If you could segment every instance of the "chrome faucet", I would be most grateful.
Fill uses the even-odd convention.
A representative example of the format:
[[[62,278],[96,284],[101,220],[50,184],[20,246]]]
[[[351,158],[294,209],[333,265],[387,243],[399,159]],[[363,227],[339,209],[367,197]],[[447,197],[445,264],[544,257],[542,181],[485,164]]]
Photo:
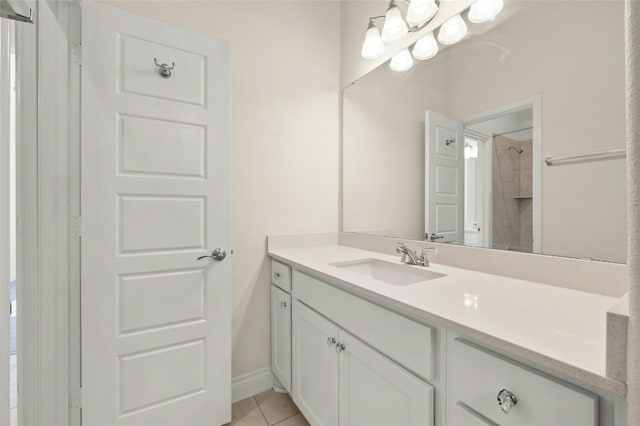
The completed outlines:
[[[426,253],[433,252],[437,252],[436,248],[431,247],[423,248],[419,257],[418,256],[415,250],[411,249],[401,242],[398,242],[396,248],[396,252],[401,255],[401,262],[413,265],[428,267],[430,264]]]

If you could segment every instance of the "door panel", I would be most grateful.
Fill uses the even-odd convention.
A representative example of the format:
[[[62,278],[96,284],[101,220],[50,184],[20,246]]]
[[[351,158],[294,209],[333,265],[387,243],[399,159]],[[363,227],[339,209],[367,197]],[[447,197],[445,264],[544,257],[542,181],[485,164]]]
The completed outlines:
[[[153,176],[189,177],[201,179],[205,179],[206,140],[206,127],[187,123],[178,123],[142,117],[132,117],[120,115],[120,125],[121,129],[119,167],[120,174],[137,174]]]
[[[121,387],[118,403],[120,412],[125,414],[137,411],[167,401],[202,391],[204,387],[205,372],[203,368],[204,364],[204,339],[189,343],[174,345],[131,355],[119,357],[118,377]],[[165,386],[151,387],[147,386],[151,382],[165,383]],[[181,375],[177,378],[172,369],[179,366]],[[167,366],[174,366],[168,370]]]
[[[464,243],[464,136],[462,123],[453,120],[428,110],[425,116],[425,190],[425,234],[429,236],[434,233],[438,238],[433,241]]]
[[[117,292],[119,296],[119,335],[137,332],[146,329],[151,329],[175,325],[191,321],[204,321],[206,277],[206,273],[201,269],[191,269],[187,270],[147,274],[120,275]]]
[[[418,378],[343,330],[340,330],[339,342],[346,348],[340,353],[339,401],[340,411],[339,426],[410,426],[428,426],[434,423],[434,400],[433,387]]]
[[[295,299],[293,306],[293,385],[293,399],[300,410],[313,426],[338,426],[338,355],[335,349],[335,343],[331,344],[328,339],[333,339],[337,342],[339,330],[337,326]]]
[[[230,250],[229,46],[224,42],[144,18],[104,4],[89,2],[83,4],[82,127],[82,341],[83,425],[222,425],[230,420],[230,349],[231,261],[196,260],[218,246]],[[170,78],[162,78],[153,60],[176,65]]]
[[[143,39],[144,35],[138,32],[137,36],[118,34],[119,49],[122,57],[122,68],[121,91],[130,93],[150,96],[173,101],[189,103],[204,107],[207,97],[205,80],[207,73],[207,59],[206,54],[190,52],[188,46],[184,48],[173,48],[169,45],[146,39]],[[149,58],[155,58],[160,63],[166,63],[170,66],[174,63],[178,64],[177,68],[173,70],[171,78],[167,79],[158,78],[155,68],[149,66]]]

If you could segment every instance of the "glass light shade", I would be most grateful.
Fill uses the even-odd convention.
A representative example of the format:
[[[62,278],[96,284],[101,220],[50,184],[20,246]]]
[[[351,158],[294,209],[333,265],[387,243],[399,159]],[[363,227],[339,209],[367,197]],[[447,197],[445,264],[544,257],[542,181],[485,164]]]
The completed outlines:
[[[394,71],[401,72],[409,70],[413,65],[414,61],[408,49],[404,49],[392,57],[390,64],[390,68]]]
[[[361,56],[366,59],[374,59],[380,56],[385,50],[385,46],[383,41],[380,35],[378,28],[374,26],[370,26],[367,30],[365,35],[365,39],[362,48],[361,52]]]
[[[458,42],[466,36],[468,29],[466,24],[459,13],[445,22],[441,27],[438,33],[438,40],[443,44],[453,44]]]
[[[420,24],[429,20],[437,13],[438,7],[435,0],[410,0],[410,2],[407,13],[407,22],[411,25],[415,25]]]
[[[393,43],[402,40],[408,33],[408,27],[401,15],[400,9],[396,6],[391,6],[387,11],[385,17],[385,21],[382,32],[382,40],[386,43]]]
[[[503,0],[478,0],[471,6],[469,12],[468,17],[469,21],[475,23],[479,23],[489,21],[494,19],[499,14],[502,9],[504,5]]]
[[[436,55],[439,51],[439,47],[432,32],[423,37],[417,41],[414,47],[412,52],[414,57],[419,60],[424,60],[429,59]]]

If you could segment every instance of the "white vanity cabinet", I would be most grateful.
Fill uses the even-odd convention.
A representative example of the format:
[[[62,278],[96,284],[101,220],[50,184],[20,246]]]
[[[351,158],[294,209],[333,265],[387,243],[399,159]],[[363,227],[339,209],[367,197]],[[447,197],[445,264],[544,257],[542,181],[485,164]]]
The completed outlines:
[[[596,426],[598,422],[598,397],[584,390],[544,374],[472,343],[463,338],[452,335],[448,338],[447,359],[447,420],[449,425],[455,426],[459,425],[548,426]]]
[[[292,365],[293,372],[292,397],[298,407],[310,423],[314,426],[338,426],[339,410],[338,376],[339,372],[339,355],[335,349],[339,336],[339,327],[299,302],[294,300],[293,312]]]
[[[421,426],[433,425],[434,419],[433,403],[434,399],[434,388],[345,331],[341,329],[338,349],[340,350],[339,363],[339,425],[366,426],[404,425]]]
[[[275,376],[287,389],[303,414],[313,426],[400,426],[407,425],[434,426],[622,426],[626,421],[615,413],[621,406],[604,393],[598,395],[483,347],[450,329],[418,322],[374,302],[366,294],[360,295],[350,292],[274,261],[272,281],[272,368]]]
[[[291,392],[291,317],[292,307],[290,291],[291,287],[291,281],[290,268],[286,265],[272,260],[271,310],[271,357],[272,371],[275,377],[286,391]]]
[[[313,426],[399,426],[410,425],[431,426],[434,422],[434,387],[398,363],[413,364],[426,375],[432,374],[432,333],[430,329],[298,272],[294,272],[293,286],[294,298],[293,303],[292,398]],[[377,331],[374,344],[400,356],[399,363],[389,358],[363,341],[363,336]],[[397,348],[393,346],[398,335],[406,337],[406,331],[419,340],[407,340]],[[384,331],[401,324],[393,333]],[[421,349],[428,359],[420,360]],[[342,328],[349,327],[351,334]],[[408,351],[408,344],[415,349]]]

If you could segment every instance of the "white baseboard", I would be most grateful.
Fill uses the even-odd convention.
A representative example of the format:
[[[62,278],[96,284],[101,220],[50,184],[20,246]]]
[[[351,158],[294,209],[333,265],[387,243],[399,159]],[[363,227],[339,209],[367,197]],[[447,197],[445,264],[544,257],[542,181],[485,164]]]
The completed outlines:
[[[243,399],[253,396],[261,392],[271,389],[274,384],[274,377],[269,366],[232,378],[232,402],[236,402]]]

